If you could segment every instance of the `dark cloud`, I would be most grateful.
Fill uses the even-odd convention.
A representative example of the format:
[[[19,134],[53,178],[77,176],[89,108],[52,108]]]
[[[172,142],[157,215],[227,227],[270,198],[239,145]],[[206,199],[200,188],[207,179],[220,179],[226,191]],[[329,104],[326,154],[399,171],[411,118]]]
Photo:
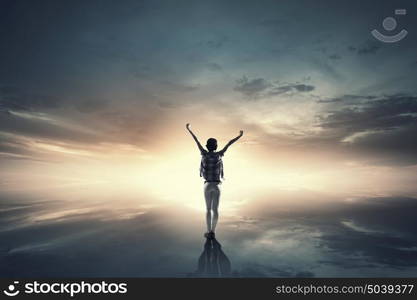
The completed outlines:
[[[319,100],[318,102],[330,105],[330,110],[318,116],[318,126],[331,132],[334,145],[343,145],[351,154],[366,160],[373,161],[373,164],[392,165],[412,165],[417,163],[417,141],[412,137],[417,135],[417,97],[413,95],[398,94],[387,96],[365,95],[347,95],[326,99]]]
[[[276,203],[271,206],[272,200],[266,205],[261,202],[255,210],[251,207],[246,208],[254,212],[253,216],[261,218],[265,224],[266,220],[286,220],[279,228],[285,228],[295,236],[296,230],[288,228],[290,220],[303,227],[319,233],[317,248],[329,250],[326,256],[319,259],[321,266],[327,265],[336,266],[345,269],[357,270],[363,268],[374,269],[375,275],[379,271],[389,267],[406,269],[417,265],[417,221],[413,213],[417,208],[417,199],[410,197],[371,197],[369,198],[357,198],[353,201],[339,201],[334,199],[330,202],[318,204],[316,200],[309,199],[317,206],[299,207],[285,204],[285,208]],[[262,230],[267,231],[268,225]],[[264,206],[262,210],[259,205]]]
[[[146,79],[150,79],[152,75],[151,76],[152,68],[149,66],[145,65],[143,66],[139,66],[132,71],[134,77],[137,78]]]
[[[292,87],[290,88],[299,92],[309,92],[314,90],[315,88],[315,87],[311,85],[301,84],[295,84],[291,85],[288,86]]]
[[[206,65],[209,70],[214,71],[221,71],[223,70],[222,66],[216,63],[207,63],[207,65]]]
[[[7,86],[3,86],[0,90],[0,110],[28,110],[51,109],[56,108],[61,105],[63,101],[57,97],[53,95],[32,93],[24,91],[17,87]]]
[[[18,94],[20,89],[14,86],[3,86],[1,87],[0,88],[0,95],[11,95]]]
[[[105,108],[108,104],[110,100],[93,98],[86,96],[75,99],[70,99],[67,97],[59,97],[54,95],[31,92],[22,88],[7,86],[3,86],[0,90],[0,110],[6,111],[10,110],[15,111],[23,111],[36,112],[49,111],[59,109],[67,109],[74,108],[80,112],[87,113],[97,112]]]
[[[369,130],[387,130],[414,124],[417,122],[417,96],[394,95],[383,97],[374,101],[375,96],[366,96],[362,97],[350,95],[344,97],[334,99],[333,102],[338,101],[364,99],[371,100],[339,110],[330,112],[327,116],[321,119],[320,126],[324,128],[342,128],[350,132],[359,132]]]
[[[205,43],[207,47],[215,49],[218,49],[224,46],[225,44],[226,43],[230,41],[230,39],[226,36],[223,36],[216,38],[212,40],[206,41]]]
[[[378,98],[377,96],[369,95],[360,95],[346,94],[348,95],[344,95],[336,97],[324,99],[321,99],[316,102],[321,103],[338,103],[345,104],[360,103],[367,100],[370,100]]]
[[[14,159],[39,160],[34,156],[34,152],[31,150],[29,145],[23,141],[18,139],[14,136],[5,134],[0,132],[0,157],[7,159]]]
[[[85,113],[95,113],[106,108],[109,103],[109,101],[104,99],[90,99],[88,100],[83,100],[74,104],[75,108],[80,112]]]
[[[340,55],[336,54],[331,54],[333,55],[329,55],[328,58],[334,60],[340,60],[342,57]]]
[[[269,97],[286,93],[304,93],[313,91],[316,88],[313,86],[300,83],[287,83],[283,84],[277,83],[272,83],[268,81],[263,78],[257,78],[250,80],[245,76],[237,81],[237,84],[234,88],[234,90],[239,92],[252,99],[256,98]]]
[[[257,25],[276,34],[278,34],[282,35],[287,33],[290,29],[288,29],[297,25],[294,24],[294,20],[283,18],[276,18],[272,19],[267,19],[260,21]]]
[[[88,144],[97,142],[100,138],[99,136],[83,131],[63,126],[47,121],[34,118],[28,118],[16,116],[10,113],[0,112],[0,125],[1,131],[13,134],[36,138],[47,139],[77,143],[84,143]]]
[[[383,44],[376,42],[378,41],[368,41],[363,44],[359,46],[348,46],[348,50],[359,55],[371,55],[376,54],[379,49],[381,49],[382,45]]]
[[[393,130],[374,132],[362,137],[358,137],[347,147],[353,151],[363,156],[370,162],[378,165],[401,166],[409,166],[417,164],[417,143],[415,137],[417,134],[417,127],[414,123],[413,125]]]
[[[162,81],[161,84],[165,86],[164,90],[165,92],[182,93],[191,92],[197,90],[199,87],[196,85],[190,85],[182,84],[177,82],[171,81]]]
[[[366,256],[368,263],[374,263],[376,268],[382,265],[397,267],[409,267],[410,265],[417,266],[417,250],[415,252],[417,232],[415,228],[417,224],[412,212],[417,208],[417,199],[413,198],[387,198],[367,198],[350,205],[346,204],[342,211],[335,213],[342,222],[337,225],[337,231],[333,233],[328,231],[322,238],[322,242],[328,247],[333,250],[350,256],[358,254]],[[340,224],[348,224],[344,226]]]
[[[287,20],[281,19],[267,19],[265,20],[261,20],[263,21],[259,22],[259,25],[267,27],[278,28],[276,27],[281,28],[285,23],[286,25]]]
[[[239,92],[249,97],[256,97],[260,95],[269,88],[271,87],[271,84],[268,82],[263,78],[257,78],[249,80],[245,75],[241,79],[237,80],[237,84],[234,88],[234,90]]]
[[[276,86],[271,89],[267,94],[269,96],[277,95],[290,92],[302,92],[300,93],[314,91],[315,87],[311,85],[301,84],[283,84],[285,85]]]

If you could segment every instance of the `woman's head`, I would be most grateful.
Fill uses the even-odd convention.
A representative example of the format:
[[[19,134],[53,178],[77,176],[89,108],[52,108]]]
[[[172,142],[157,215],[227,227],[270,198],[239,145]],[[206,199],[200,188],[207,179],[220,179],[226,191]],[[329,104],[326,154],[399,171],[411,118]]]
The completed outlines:
[[[217,148],[217,140],[214,138],[209,138],[207,141],[206,146],[209,151],[215,151]]]

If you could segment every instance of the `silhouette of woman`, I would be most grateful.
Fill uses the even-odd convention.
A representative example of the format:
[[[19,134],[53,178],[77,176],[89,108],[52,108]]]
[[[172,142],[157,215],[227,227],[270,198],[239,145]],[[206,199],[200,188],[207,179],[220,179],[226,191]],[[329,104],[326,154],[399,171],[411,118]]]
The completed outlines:
[[[206,214],[207,232],[203,235],[207,238],[213,239],[215,236],[215,230],[218,219],[218,209],[220,194],[220,189],[221,179],[223,179],[223,167],[222,158],[229,146],[235,142],[243,135],[243,131],[241,130],[239,135],[235,138],[229,141],[221,151],[217,151],[217,140],[214,138],[208,138],[206,145],[207,150],[203,148],[199,141],[190,128],[190,124],[186,123],[186,128],[192,136],[196,143],[201,153],[202,157],[200,167],[200,177],[205,178],[204,187],[204,193],[206,204]]]
[[[200,256],[198,260],[198,266],[197,270],[194,275],[202,277],[231,277],[231,262],[227,256],[222,250],[221,244],[214,238],[210,239],[207,238],[204,245],[204,249]]]

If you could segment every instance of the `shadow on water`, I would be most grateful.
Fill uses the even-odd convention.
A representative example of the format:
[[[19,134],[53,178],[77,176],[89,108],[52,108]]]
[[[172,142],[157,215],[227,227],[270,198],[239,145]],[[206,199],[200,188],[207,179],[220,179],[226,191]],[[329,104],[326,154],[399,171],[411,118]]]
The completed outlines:
[[[203,251],[198,259],[198,263],[197,270],[193,273],[188,275],[191,277],[231,277],[231,263],[229,259],[226,254],[222,251],[221,244],[214,238],[212,239],[206,239]]]

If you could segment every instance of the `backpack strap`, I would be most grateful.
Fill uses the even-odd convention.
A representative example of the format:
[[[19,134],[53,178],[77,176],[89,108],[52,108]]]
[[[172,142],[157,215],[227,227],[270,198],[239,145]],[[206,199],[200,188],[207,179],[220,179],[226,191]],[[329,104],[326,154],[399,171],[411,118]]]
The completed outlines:
[[[220,165],[221,171],[220,169],[221,174],[221,178],[224,179],[224,173],[223,162],[222,159]]]
[[[203,162],[204,156],[203,156],[200,163],[200,177],[203,177]]]

